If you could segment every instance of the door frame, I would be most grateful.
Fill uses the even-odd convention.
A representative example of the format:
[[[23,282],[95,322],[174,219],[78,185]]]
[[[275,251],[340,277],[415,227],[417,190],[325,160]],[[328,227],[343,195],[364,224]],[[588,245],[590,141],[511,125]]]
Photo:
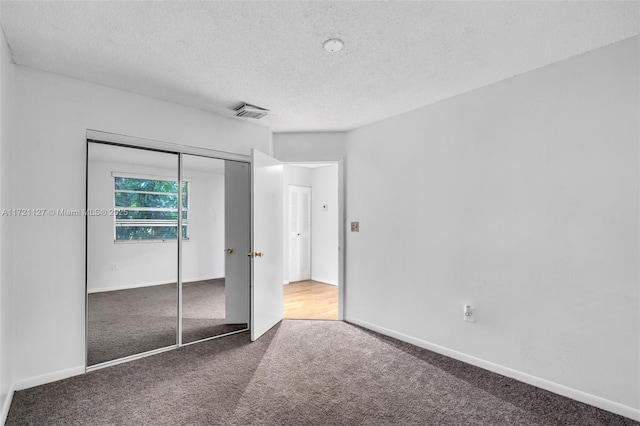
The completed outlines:
[[[345,304],[346,296],[345,285],[346,287],[346,207],[345,200],[344,160],[341,158],[334,160],[304,160],[296,161],[289,159],[285,161],[281,160],[283,165],[310,164],[329,164],[338,166],[338,242],[339,246],[338,265],[338,321],[344,321],[346,314]]]

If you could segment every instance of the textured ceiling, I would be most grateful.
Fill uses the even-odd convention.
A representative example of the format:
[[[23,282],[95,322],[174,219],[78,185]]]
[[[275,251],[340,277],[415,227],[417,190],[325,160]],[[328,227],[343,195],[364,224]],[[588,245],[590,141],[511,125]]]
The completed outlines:
[[[230,116],[232,108],[245,101],[271,110],[271,116],[255,122],[269,126],[276,132],[347,130],[444,99],[638,34],[640,30],[640,2],[518,2],[361,2],[182,1],[178,2],[25,2],[3,1],[0,5],[0,17],[15,63]],[[332,54],[322,48],[324,40],[335,37],[344,40],[345,46],[341,52]]]

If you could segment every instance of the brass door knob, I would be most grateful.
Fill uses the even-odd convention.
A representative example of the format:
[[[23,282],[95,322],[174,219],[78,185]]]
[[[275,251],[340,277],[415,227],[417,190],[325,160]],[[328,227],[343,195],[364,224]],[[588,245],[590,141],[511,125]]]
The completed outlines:
[[[263,253],[258,251],[256,252],[255,253],[255,257],[263,257]]]
[[[233,248],[228,248],[227,247],[226,252],[229,254],[233,253]]]
[[[254,253],[252,252],[248,252],[247,255],[249,257],[254,257]]]

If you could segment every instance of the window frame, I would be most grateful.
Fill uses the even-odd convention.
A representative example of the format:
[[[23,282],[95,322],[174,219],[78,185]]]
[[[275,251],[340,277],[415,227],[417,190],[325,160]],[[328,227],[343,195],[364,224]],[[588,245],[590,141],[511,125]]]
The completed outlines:
[[[133,193],[140,193],[156,195],[174,195],[178,198],[178,193],[170,193],[150,191],[120,190],[116,190],[116,178],[140,179],[170,182],[176,182],[178,179],[167,176],[112,171],[111,174],[112,178],[113,210],[113,239],[115,244],[156,243],[161,243],[178,241],[178,233],[175,238],[133,239],[117,239],[117,227],[125,225],[127,220],[117,218],[117,211],[133,210],[134,211],[158,211],[175,212],[179,214],[179,209],[151,207],[146,208],[128,207],[116,206],[116,192]],[[189,214],[191,202],[191,178],[183,177],[181,182],[186,182],[186,208],[182,206],[182,213],[186,212],[186,218],[182,220],[182,226],[186,228],[186,236],[181,239],[187,243],[190,239],[190,216]],[[161,219],[137,219],[138,224],[132,224],[127,226],[134,226],[145,227],[144,222],[153,222],[155,225],[146,225],[146,227],[153,226],[179,226],[179,220]]]

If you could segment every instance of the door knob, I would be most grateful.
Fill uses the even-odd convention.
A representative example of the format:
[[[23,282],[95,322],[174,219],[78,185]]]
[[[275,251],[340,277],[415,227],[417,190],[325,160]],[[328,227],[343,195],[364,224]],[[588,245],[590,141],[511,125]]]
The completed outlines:
[[[233,253],[233,248],[228,248],[227,247],[226,252],[229,254]]]
[[[258,251],[256,252],[255,253],[255,257],[263,257],[263,253]]]
[[[248,257],[252,257],[252,258],[254,257],[254,253],[252,252],[248,252],[247,255]]]

